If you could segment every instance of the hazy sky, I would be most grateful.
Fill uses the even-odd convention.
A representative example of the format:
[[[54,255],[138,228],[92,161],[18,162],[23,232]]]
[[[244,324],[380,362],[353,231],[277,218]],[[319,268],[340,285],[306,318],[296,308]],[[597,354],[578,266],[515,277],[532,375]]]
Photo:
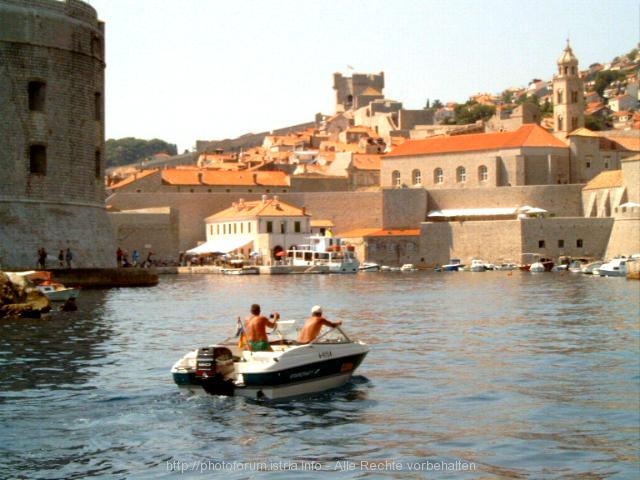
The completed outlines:
[[[146,139],[158,138],[177,144],[179,153],[194,146],[196,140],[225,139],[311,121],[316,113],[334,114],[333,73],[385,73],[385,97],[403,102],[405,109],[423,109],[427,99],[463,102],[477,92],[498,93],[511,86],[526,86],[533,78],[550,79],[555,72],[556,62],[569,39],[582,69],[596,62],[605,63],[637,46],[640,36],[640,1],[634,0],[538,0],[534,2],[496,0],[87,0],[106,24],[106,138],[136,137]]]

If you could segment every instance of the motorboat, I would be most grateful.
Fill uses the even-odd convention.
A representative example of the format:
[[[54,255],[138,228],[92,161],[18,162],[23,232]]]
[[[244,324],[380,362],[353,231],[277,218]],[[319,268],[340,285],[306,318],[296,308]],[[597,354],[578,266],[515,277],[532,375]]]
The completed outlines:
[[[76,299],[79,295],[80,291],[78,288],[68,287],[58,282],[53,281],[51,272],[47,271],[31,270],[32,271],[19,272],[19,275],[27,279],[30,283],[37,290],[44,294],[52,302],[65,302],[70,299]]]
[[[486,262],[483,260],[476,259],[472,259],[469,269],[472,272],[484,272],[484,271],[488,270]]]
[[[189,352],[177,361],[171,369],[174,382],[180,387],[190,392],[227,396],[244,396],[256,399],[278,399],[311,394],[339,387],[348,382],[369,351],[368,345],[362,342],[351,340],[340,326],[326,330],[311,343],[303,344],[295,340],[295,320],[278,321],[276,329],[270,336],[271,351],[253,351],[241,349],[237,337],[232,337],[219,344],[198,348]],[[284,333],[287,329],[291,334]]]
[[[346,243],[338,237],[318,235],[311,235],[309,244],[302,245],[298,245],[286,251],[286,258],[287,264],[297,267],[328,267],[328,273],[356,273],[359,271],[360,263],[356,256],[355,247]]]
[[[440,267],[441,271],[458,271],[465,266],[461,261],[462,260],[455,258],[453,258],[448,261],[450,262]]]
[[[66,287],[59,283],[52,282],[50,283],[37,285],[37,289],[48,297],[50,301],[55,302],[64,302],[70,299],[76,299],[79,295],[79,289],[71,287]]]
[[[364,272],[376,271],[380,271],[381,270],[381,266],[377,263],[373,262],[363,262],[359,267],[359,271]]]
[[[403,264],[400,268],[400,271],[407,272],[417,271],[418,269],[414,264],[408,263],[407,264]]]
[[[627,260],[624,256],[620,258],[615,258],[608,262],[603,264],[598,268],[593,270],[594,275],[604,276],[627,277]]]
[[[606,262],[600,261],[595,261],[589,263],[583,267],[582,266],[581,272],[584,274],[594,274],[594,271],[596,271]]]
[[[538,254],[523,254],[523,257],[529,256],[529,261],[525,261],[519,266],[520,270],[525,271],[534,272],[532,273],[541,272],[551,272],[554,266],[554,262],[552,259],[544,257]]]
[[[518,264],[511,262],[504,262],[497,265],[495,265],[494,269],[497,270],[505,271],[509,271],[518,270],[519,267]]]

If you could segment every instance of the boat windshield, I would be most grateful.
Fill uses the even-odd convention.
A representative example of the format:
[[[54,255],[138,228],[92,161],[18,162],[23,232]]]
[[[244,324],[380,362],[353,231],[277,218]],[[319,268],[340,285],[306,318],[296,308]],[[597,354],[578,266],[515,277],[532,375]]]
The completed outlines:
[[[286,340],[297,341],[298,335],[304,324],[304,321],[288,320],[278,320],[278,325],[271,334],[272,340],[279,339]],[[352,342],[340,327],[332,328],[323,327],[323,328],[320,334],[313,343],[341,343]]]

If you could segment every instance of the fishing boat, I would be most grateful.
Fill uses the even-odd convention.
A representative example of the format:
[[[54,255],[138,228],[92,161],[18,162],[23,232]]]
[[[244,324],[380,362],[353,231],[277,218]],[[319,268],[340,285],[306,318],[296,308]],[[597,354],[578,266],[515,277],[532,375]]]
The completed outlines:
[[[187,353],[174,364],[171,370],[174,382],[180,387],[194,393],[228,396],[244,396],[256,399],[279,399],[315,393],[339,387],[347,383],[370,349],[364,342],[351,340],[340,326],[325,331],[311,343],[303,344],[295,340],[295,320],[279,321],[275,331],[270,337],[271,351],[253,351],[241,349],[235,336],[218,344],[198,348]]]
[[[333,236],[311,235],[309,244],[298,245],[286,251],[286,255],[283,255],[286,259],[287,264],[297,267],[309,267],[316,266],[328,268],[328,273],[357,273],[361,264],[357,258],[354,246],[346,244],[342,239]]]

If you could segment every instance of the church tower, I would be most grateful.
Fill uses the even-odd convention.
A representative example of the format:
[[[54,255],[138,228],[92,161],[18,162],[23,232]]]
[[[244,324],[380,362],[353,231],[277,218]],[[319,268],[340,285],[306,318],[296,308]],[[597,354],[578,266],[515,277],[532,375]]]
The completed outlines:
[[[579,128],[584,127],[584,89],[583,82],[579,75],[578,64],[578,60],[575,56],[570,46],[569,41],[567,41],[567,45],[557,62],[558,68],[558,72],[553,78],[553,99],[554,133],[559,134],[565,137],[571,132]]]

